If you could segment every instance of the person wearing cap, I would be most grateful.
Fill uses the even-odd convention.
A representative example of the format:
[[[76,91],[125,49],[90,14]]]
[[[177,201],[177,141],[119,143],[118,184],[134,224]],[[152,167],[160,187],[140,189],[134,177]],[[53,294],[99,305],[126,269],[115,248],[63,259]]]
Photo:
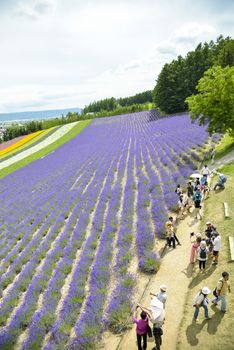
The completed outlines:
[[[151,296],[154,296],[163,303],[164,308],[165,310],[165,304],[167,299],[167,295],[166,290],[167,290],[167,286],[163,284],[164,285],[160,285],[160,289],[159,293],[155,294],[154,293],[150,293]]]
[[[195,308],[194,315],[193,317],[194,321],[198,321],[198,315],[200,310],[200,306],[204,308],[205,318],[206,320],[210,320],[211,318],[209,317],[208,310],[208,300],[207,296],[211,293],[210,289],[207,287],[203,287],[197,294],[194,300],[193,305]]]
[[[215,306],[221,299],[221,310],[224,314],[226,312],[227,304],[226,295],[227,297],[227,292],[231,292],[229,280],[229,273],[225,271],[225,272],[222,273],[222,277],[218,282],[216,288],[217,297],[211,301]]]
[[[199,263],[199,267],[200,271],[205,270],[205,265],[208,258],[208,253],[209,251],[207,247],[205,239],[200,242],[200,245],[197,250],[197,254]]]
[[[221,235],[220,237],[219,232],[215,231],[214,234],[215,235],[211,238],[211,242],[213,245],[213,260],[212,264],[215,265],[217,265],[218,264],[219,252],[221,248]]]

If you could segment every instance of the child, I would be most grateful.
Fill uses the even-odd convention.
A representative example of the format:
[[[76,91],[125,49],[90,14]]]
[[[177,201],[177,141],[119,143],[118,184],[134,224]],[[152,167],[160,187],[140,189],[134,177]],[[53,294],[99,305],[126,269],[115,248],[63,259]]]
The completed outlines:
[[[208,259],[207,254],[208,256],[208,250],[205,239],[200,242],[200,246],[198,248],[198,254],[197,254],[199,262],[199,267],[200,271],[205,270],[205,268],[206,260]]]
[[[138,350],[142,350],[141,342],[143,337],[143,349],[147,349],[147,337],[148,319],[147,314],[145,311],[141,311],[140,317],[142,318],[138,320],[136,317],[136,311],[135,312],[133,315],[133,322],[135,322],[137,326],[136,325],[137,342],[138,346]],[[137,311],[138,306],[137,305],[136,309]]]

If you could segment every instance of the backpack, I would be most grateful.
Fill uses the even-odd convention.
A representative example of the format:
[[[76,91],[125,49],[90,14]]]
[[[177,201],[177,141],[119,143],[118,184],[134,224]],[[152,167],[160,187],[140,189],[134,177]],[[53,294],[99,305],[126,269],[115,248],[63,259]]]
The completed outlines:
[[[227,177],[223,175],[223,176],[220,177],[223,183],[225,183],[227,181]]]
[[[200,254],[199,255],[201,256],[198,256],[202,259],[206,259],[206,255],[207,251],[206,253],[206,248],[204,249],[200,248]]]

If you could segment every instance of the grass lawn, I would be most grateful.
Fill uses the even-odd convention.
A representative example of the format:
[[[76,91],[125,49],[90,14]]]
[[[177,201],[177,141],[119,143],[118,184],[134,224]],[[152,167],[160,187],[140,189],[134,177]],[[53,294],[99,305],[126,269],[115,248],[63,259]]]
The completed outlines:
[[[90,124],[91,120],[84,120],[86,121],[81,121],[77,124],[68,132],[60,138],[46,147],[45,147],[39,151],[34,153],[31,155],[7,167],[2,169],[0,172],[0,178],[2,178],[19,169],[27,165],[33,161],[45,156],[53,151],[76,136],[86,127]]]
[[[184,316],[181,322],[177,345],[178,350],[196,349],[203,350],[230,350],[234,349],[234,281],[234,262],[230,262],[230,254],[228,236],[234,236],[234,223],[234,162],[224,167],[220,170],[227,175],[228,179],[225,190],[215,192],[211,191],[209,198],[205,202],[204,214],[201,222],[200,231],[204,232],[205,225],[206,221],[210,221],[216,226],[222,237],[222,246],[219,259],[220,261],[217,266],[211,265],[211,259],[208,260],[205,274],[199,272],[198,263],[196,263],[192,273],[192,277],[187,294],[187,298],[184,310]],[[207,286],[213,291],[219,278],[224,270],[230,273],[231,293],[227,296],[228,304],[227,314],[220,313],[220,304],[216,307],[211,305],[211,300],[214,298],[212,293],[209,297],[209,315],[213,318],[209,321],[204,319],[204,311],[201,307],[199,314],[199,322],[195,323],[192,321],[194,310],[192,306],[193,300],[198,291],[203,287]],[[223,202],[227,202],[229,207],[229,212],[230,218],[224,218],[224,213]],[[216,176],[213,181],[213,186],[217,178]],[[180,301],[179,296],[177,296],[178,303]],[[174,293],[176,296],[176,289]]]
[[[234,149],[234,138],[229,135],[230,134],[225,134],[223,138],[221,140],[217,145],[215,148],[215,153],[216,151],[215,158],[216,159],[218,159],[224,156],[228,153]]]

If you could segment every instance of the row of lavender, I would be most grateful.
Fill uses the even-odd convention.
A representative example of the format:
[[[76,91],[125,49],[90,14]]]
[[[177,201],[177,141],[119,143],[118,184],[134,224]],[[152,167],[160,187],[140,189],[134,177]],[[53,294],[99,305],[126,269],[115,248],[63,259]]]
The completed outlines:
[[[136,250],[139,269],[146,272],[156,272],[160,263],[158,255],[154,250],[154,238],[161,237],[168,210],[175,205],[174,187],[177,182],[183,182],[185,178],[196,165],[196,153],[190,150],[201,146],[207,139],[207,132],[197,125],[191,124],[187,115],[160,119],[155,111],[149,111],[123,116],[96,120],[76,138],[46,157],[31,164],[2,180],[0,185],[1,195],[0,221],[1,231],[0,255],[1,259],[0,267],[1,271],[0,286],[3,290],[3,295],[0,301],[0,349],[9,349],[17,348],[26,349],[61,349],[59,348],[90,349],[95,348],[105,324],[116,330],[123,322],[130,309],[135,282],[135,278],[131,272],[131,262]]]

